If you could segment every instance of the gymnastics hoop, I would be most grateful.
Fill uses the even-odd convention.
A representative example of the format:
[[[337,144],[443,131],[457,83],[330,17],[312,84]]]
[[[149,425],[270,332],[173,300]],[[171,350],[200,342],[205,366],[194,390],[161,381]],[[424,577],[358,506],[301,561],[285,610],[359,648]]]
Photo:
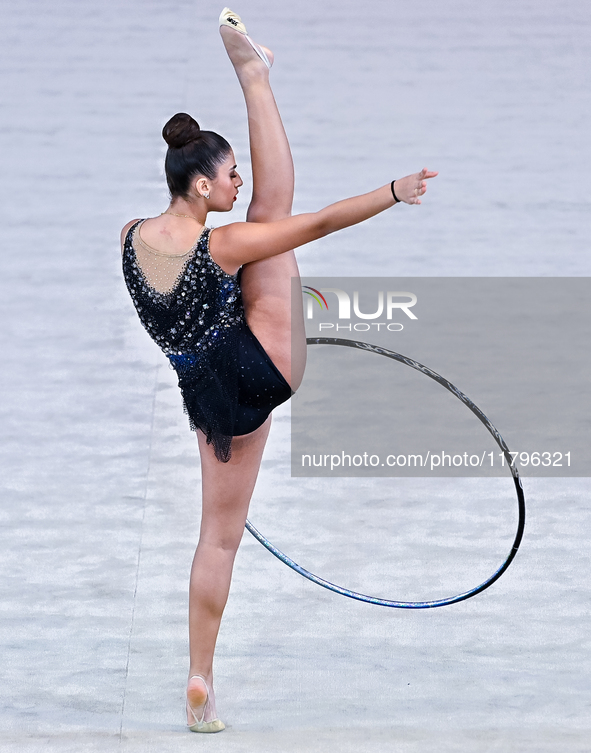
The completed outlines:
[[[517,496],[519,516],[516,534],[508,555],[502,565],[487,579],[475,588],[455,596],[433,601],[407,602],[383,599],[369,596],[341,587],[319,577],[302,567],[268,541],[247,519],[246,528],[261,544],[286,565],[312,582],[338,594],[360,601],[381,606],[406,609],[422,609],[446,606],[463,601],[482,592],[494,583],[506,571],[516,555],[522,539],[525,525],[525,499],[520,477],[504,439],[487,417],[470,399],[451,383],[436,372],[412,359],[390,350],[363,342],[339,338],[307,338],[307,345],[319,344],[343,346],[364,350],[396,360],[428,376],[440,384],[453,394],[471,410],[485,426],[503,452],[513,477]]]

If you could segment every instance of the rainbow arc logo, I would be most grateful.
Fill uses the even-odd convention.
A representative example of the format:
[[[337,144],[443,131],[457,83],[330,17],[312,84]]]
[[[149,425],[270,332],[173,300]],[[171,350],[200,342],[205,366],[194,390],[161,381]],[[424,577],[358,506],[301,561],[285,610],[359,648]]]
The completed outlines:
[[[326,300],[320,291],[309,286],[303,285],[302,289],[304,293],[310,296],[317,301],[322,311],[323,310],[328,310],[328,305]]]

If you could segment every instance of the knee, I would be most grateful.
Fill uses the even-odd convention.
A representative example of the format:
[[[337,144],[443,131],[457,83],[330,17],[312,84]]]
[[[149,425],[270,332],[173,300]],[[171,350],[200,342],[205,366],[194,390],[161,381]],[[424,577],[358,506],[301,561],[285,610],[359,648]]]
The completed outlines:
[[[275,203],[253,200],[248,209],[246,218],[248,222],[257,222],[262,223],[267,222],[271,222],[283,219],[290,216],[291,212],[289,208],[280,207]]]
[[[242,539],[244,529],[243,528],[238,532],[224,531],[219,533],[205,532],[201,533],[198,544],[198,548],[205,549],[219,557],[226,558],[233,558],[236,554]]]

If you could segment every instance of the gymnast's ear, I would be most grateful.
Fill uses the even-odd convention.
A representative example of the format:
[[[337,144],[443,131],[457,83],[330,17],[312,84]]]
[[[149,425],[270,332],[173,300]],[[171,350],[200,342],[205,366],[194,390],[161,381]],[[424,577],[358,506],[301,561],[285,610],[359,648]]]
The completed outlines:
[[[208,179],[202,176],[200,176],[193,181],[193,189],[195,194],[197,198],[202,198],[209,199],[210,195],[210,188]]]

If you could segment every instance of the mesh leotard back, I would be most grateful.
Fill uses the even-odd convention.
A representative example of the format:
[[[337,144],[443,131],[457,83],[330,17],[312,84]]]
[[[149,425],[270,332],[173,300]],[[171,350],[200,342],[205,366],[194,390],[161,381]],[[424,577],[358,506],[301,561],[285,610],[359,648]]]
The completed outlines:
[[[288,399],[294,393],[246,324],[238,276],[226,274],[212,259],[209,252],[210,229],[205,227],[193,247],[186,254],[172,255],[160,253],[143,242],[140,234],[141,220],[131,227],[126,237],[123,252],[123,270],[126,283],[142,324],[168,357],[177,373],[186,411],[192,429],[201,429],[212,444],[218,460],[227,461],[231,454],[231,437],[253,431],[263,423],[273,408]]]

